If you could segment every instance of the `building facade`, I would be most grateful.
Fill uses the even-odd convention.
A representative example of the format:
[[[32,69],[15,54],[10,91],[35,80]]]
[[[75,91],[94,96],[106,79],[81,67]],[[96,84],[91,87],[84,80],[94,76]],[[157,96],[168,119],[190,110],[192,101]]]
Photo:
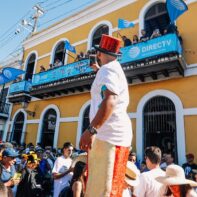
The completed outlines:
[[[77,147],[82,133],[89,121],[88,117],[90,102],[90,88],[95,75],[88,67],[88,60],[74,62],[73,54],[64,49],[64,44],[66,40],[76,47],[77,52],[86,52],[95,45],[99,43],[102,33],[117,36],[124,35],[131,39],[135,35],[141,35],[141,30],[146,29],[148,35],[152,34],[153,30],[158,28],[162,33],[170,22],[168,14],[166,10],[165,1],[161,0],[125,0],[120,1],[108,0],[100,1],[76,14],[33,35],[24,42],[24,63],[23,68],[26,72],[23,81],[10,85],[9,100],[13,105],[7,131],[3,134],[4,140],[30,143],[42,142],[43,146],[49,145],[60,148],[65,141],[70,141]],[[137,153],[139,160],[143,159],[144,147],[152,145],[156,145],[162,148],[163,152],[172,151],[176,161],[181,164],[185,161],[185,154],[191,152],[197,157],[197,146],[195,142],[195,138],[197,123],[197,89],[194,85],[197,81],[197,25],[192,19],[196,17],[197,0],[186,0],[189,10],[176,21],[176,25],[182,38],[182,42],[176,34],[165,35],[150,41],[123,48],[124,54],[120,60],[128,80],[129,85],[130,101],[128,112],[132,122],[133,134],[132,146]],[[119,17],[134,22],[135,26],[127,29],[119,30],[117,26]],[[58,58],[63,66],[51,69],[50,64],[54,64]],[[44,67],[46,71],[40,73],[40,66]],[[162,46],[166,50],[158,53]],[[148,56],[141,57],[140,51]],[[168,44],[171,48],[167,49]]]

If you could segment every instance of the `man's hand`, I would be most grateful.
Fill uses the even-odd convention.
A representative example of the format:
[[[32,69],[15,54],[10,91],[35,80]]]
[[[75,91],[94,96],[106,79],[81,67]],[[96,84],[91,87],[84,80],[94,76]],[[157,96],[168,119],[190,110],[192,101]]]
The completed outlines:
[[[95,137],[95,135],[92,135],[88,130],[84,130],[86,131],[82,134],[79,145],[81,150],[83,150],[87,152],[89,148],[90,149],[92,148],[92,144]]]
[[[98,63],[93,63],[95,64],[91,64],[90,67],[96,72],[100,69],[100,65],[99,67]]]

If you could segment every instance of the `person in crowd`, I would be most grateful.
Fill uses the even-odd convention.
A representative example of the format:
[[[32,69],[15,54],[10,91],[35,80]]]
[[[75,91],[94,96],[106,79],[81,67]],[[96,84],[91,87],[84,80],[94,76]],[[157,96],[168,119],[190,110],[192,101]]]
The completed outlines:
[[[166,167],[167,167],[166,158],[167,153],[163,153],[160,165],[160,168],[165,171]]]
[[[152,34],[150,38],[151,39],[156,38],[160,36],[161,36],[160,30],[159,29],[155,29]]]
[[[168,34],[168,30],[166,29],[163,30],[163,35],[164,35]]]
[[[126,47],[132,45],[132,43],[130,39],[125,36],[123,36],[121,37],[124,43],[124,47]]]
[[[190,153],[186,155],[186,160],[188,161],[181,166],[183,167],[185,174],[186,178],[187,178],[191,179],[193,172],[193,170],[197,170],[197,164],[195,163],[194,162],[194,155],[191,153]]]
[[[132,43],[134,44],[137,44],[139,41],[139,39],[137,35],[135,35],[134,34],[133,39]]]
[[[140,40],[141,42],[145,42],[145,41],[149,40],[149,37],[148,37],[146,32],[143,28],[141,31],[141,35]]]
[[[81,51],[77,56],[75,60],[75,61],[79,61],[85,59],[86,58],[83,52]]]
[[[27,155],[26,156],[26,165],[22,172],[22,175],[21,180],[18,186],[16,194],[16,197],[45,197],[42,186],[43,182],[42,176],[38,173],[39,158],[38,158],[36,153],[32,153]]]
[[[5,186],[3,182],[0,182],[0,196],[3,197],[9,197],[8,194],[8,190],[6,186]]]
[[[83,150],[88,151],[88,178],[85,197],[95,197],[106,196],[121,197],[122,195],[125,173],[132,137],[132,131],[131,122],[129,119],[127,112],[127,107],[129,103],[128,84],[124,73],[120,64],[117,59],[121,45],[121,40],[111,36],[103,34],[99,46],[95,46],[97,53],[97,57],[100,61],[100,66],[95,62],[96,67],[100,68],[97,73],[91,89],[90,125],[84,132],[81,137],[80,144],[80,148]]]
[[[193,170],[193,179],[196,183],[197,181],[197,170]],[[197,194],[197,185],[194,189],[196,192]]]
[[[58,67],[63,65],[62,61],[61,61],[58,59],[56,59],[54,65],[54,67]]]
[[[51,68],[52,70],[54,66],[52,66],[54,65],[50,63],[49,66],[49,71]]]
[[[161,149],[155,146],[150,146],[152,147],[147,147],[145,151],[145,156],[146,164],[148,168],[151,171],[145,172],[140,175],[139,184],[136,188],[135,186],[134,194],[135,196],[140,197],[154,197],[158,196],[159,191],[162,186],[162,184],[161,184],[154,179],[160,176],[165,176],[165,172],[164,171],[160,169],[161,155]]]
[[[45,67],[42,65],[40,67],[40,72],[42,72],[46,71]]]
[[[82,162],[83,161],[78,161],[75,165],[73,172],[73,176],[71,182],[71,186],[73,194],[73,197],[84,197],[85,191],[85,184],[87,175],[86,172],[86,163]]]
[[[140,169],[140,165],[138,161],[137,160],[137,156],[135,152],[131,151],[130,151],[129,155],[128,160],[132,162],[136,165],[138,169]]]
[[[149,171],[148,169],[145,161],[142,161],[140,167],[140,171],[141,173]]]
[[[197,182],[187,179],[185,177],[183,168],[177,165],[172,164],[172,165],[167,166],[165,176],[160,176],[156,177],[156,181],[157,181],[165,186],[161,188],[160,193],[159,191],[160,196],[164,196],[183,197],[197,197],[197,195],[193,189],[191,188],[197,186]]]
[[[14,179],[14,176],[16,172],[15,167],[14,165],[16,161],[16,157],[18,157],[19,156],[17,152],[12,148],[6,148],[2,153],[2,159],[0,163],[0,182],[3,182],[4,184],[7,188],[8,189],[9,197],[12,197],[13,195],[12,188],[16,185],[18,185],[19,181],[20,180]]]
[[[134,187],[136,187],[139,183],[139,178],[140,172],[137,168],[132,162],[128,161],[127,164],[127,166],[125,175],[124,188],[122,197],[131,197],[135,196],[133,195]]]
[[[72,161],[71,157],[73,149],[73,145],[69,142],[65,142],[62,149],[63,153],[62,156],[58,157],[55,162],[54,165],[54,169],[53,167],[52,173],[54,180],[54,193],[53,197],[58,197],[59,194],[64,187],[68,186],[70,181],[72,177],[72,169],[70,168],[71,166]]]
[[[166,154],[165,158],[166,164],[167,166],[166,167],[170,165],[173,164],[174,164],[174,159],[172,155],[172,153],[167,153],[169,154]]]

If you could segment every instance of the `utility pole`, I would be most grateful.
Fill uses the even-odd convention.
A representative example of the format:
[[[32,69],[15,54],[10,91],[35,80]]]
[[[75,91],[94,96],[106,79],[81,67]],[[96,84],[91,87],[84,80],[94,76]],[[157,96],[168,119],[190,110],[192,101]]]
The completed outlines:
[[[44,10],[38,5],[36,5],[33,7],[36,11],[33,17],[32,18],[34,19],[34,23],[32,31],[32,33],[34,33],[38,30],[37,29],[38,18],[44,14]]]

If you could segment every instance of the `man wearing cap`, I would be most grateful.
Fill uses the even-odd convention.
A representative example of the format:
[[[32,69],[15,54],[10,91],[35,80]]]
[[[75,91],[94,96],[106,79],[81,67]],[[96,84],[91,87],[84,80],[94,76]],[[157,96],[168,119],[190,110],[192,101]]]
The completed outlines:
[[[186,155],[187,163],[183,164],[182,166],[184,170],[186,178],[192,178],[192,176],[193,172],[191,171],[196,170],[197,170],[197,164],[194,163],[194,155],[191,153],[190,153]]]
[[[116,59],[120,55],[119,51],[121,43],[119,39],[106,35],[102,35],[100,45],[95,47],[97,51],[97,58],[100,65],[96,64],[93,65],[94,68],[100,68],[97,73],[91,88],[90,125],[83,134],[80,141],[80,148],[84,150],[88,151],[88,179],[85,197],[122,197],[124,179],[125,175],[126,165],[128,158],[132,137],[132,133],[131,122],[127,114],[127,107],[129,103],[129,97],[127,80],[120,64]]]
[[[0,181],[4,183],[4,185],[8,188],[10,195],[14,195],[13,194],[10,188],[11,187],[18,184],[20,182],[13,179],[15,173],[15,169],[14,165],[16,161],[16,157],[18,157],[18,153],[12,148],[7,148],[3,151],[2,155],[2,159],[0,165]]]

